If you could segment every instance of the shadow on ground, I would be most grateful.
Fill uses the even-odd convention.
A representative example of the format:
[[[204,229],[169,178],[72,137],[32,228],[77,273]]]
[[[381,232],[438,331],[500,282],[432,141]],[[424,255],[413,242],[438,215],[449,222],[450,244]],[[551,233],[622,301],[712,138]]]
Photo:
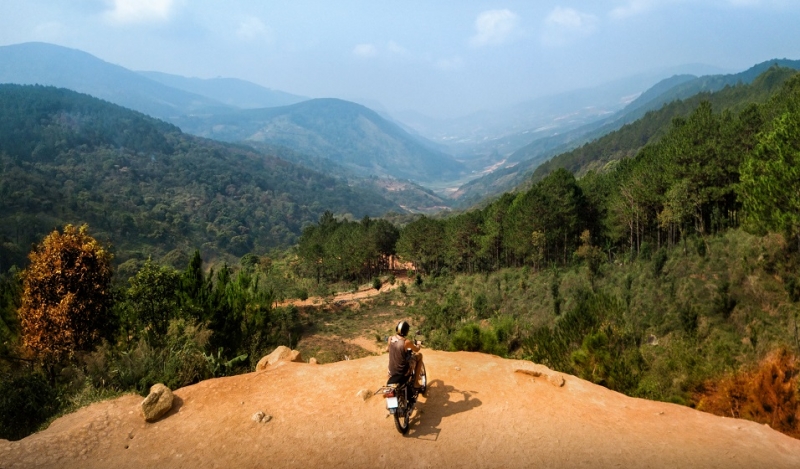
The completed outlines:
[[[445,385],[442,380],[434,380],[430,384],[426,393],[426,398],[424,402],[418,402],[411,423],[411,427],[408,437],[432,441],[436,441],[441,431],[441,423],[444,418],[476,408],[483,403],[473,396],[478,393],[474,391],[461,391],[450,385]]]

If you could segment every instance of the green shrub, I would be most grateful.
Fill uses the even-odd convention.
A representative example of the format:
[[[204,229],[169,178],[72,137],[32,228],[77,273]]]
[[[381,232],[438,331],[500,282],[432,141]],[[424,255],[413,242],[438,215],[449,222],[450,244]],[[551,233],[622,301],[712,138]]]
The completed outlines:
[[[454,351],[480,351],[483,346],[480,327],[476,324],[468,324],[455,333],[451,341],[451,349]]]
[[[375,277],[372,282],[372,287],[376,290],[380,290],[382,286],[382,282],[380,278],[379,277]]]
[[[660,276],[666,263],[668,259],[667,249],[661,247],[656,253],[653,259],[653,274],[656,278]]]
[[[479,292],[474,298],[472,307],[475,314],[478,319],[484,319],[488,317],[488,312],[489,310],[488,306],[488,302],[485,294]]]
[[[58,394],[43,375],[30,372],[13,377],[4,375],[0,381],[0,439],[18,440],[31,434],[59,409]]]

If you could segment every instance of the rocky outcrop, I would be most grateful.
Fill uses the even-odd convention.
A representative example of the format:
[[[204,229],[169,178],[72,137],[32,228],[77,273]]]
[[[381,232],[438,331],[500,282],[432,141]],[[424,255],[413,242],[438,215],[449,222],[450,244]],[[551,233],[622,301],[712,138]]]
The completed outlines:
[[[529,376],[536,378],[543,377],[547,379],[547,382],[557,387],[562,387],[565,383],[565,378],[560,374],[554,372],[552,373],[544,373],[539,371],[526,369],[516,369],[515,372],[521,374]]]
[[[141,412],[147,422],[153,422],[159,419],[167,413],[172,407],[174,397],[172,391],[163,384],[159,383],[152,386],[149,394],[142,402],[140,406]]]
[[[302,363],[304,361],[299,351],[293,350],[285,346],[279,346],[274,351],[260,359],[256,366],[255,371],[264,371],[267,367],[274,366],[277,364],[285,362],[298,362]]]

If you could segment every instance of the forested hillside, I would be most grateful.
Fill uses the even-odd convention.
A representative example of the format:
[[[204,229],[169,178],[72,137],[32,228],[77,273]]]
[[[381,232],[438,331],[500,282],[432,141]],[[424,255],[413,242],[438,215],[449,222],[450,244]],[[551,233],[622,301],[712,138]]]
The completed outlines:
[[[276,108],[246,110],[208,116],[192,116],[171,120],[189,133],[230,142],[245,141],[263,142],[285,146],[303,154],[332,160],[361,176],[388,176],[420,182],[440,181],[457,178],[463,170],[463,165],[450,156],[424,145],[395,124],[384,119],[372,110],[357,104],[337,99],[315,99],[292,105]]]
[[[183,265],[192,251],[199,247],[207,259],[229,256],[238,257],[249,252],[264,253],[273,248],[291,246],[304,225],[316,220],[326,210],[359,218],[403,209],[383,198],[376,190],[354,189],[339,180],[242,146],[229,145],[185,135],[174,126],[88,96],[66,90],[36,86],[1,85],[0,96],[0,267],[4,272],[12,264],[22,265],[30,246],[50,230],[63,224],[88,222],[100,238],[113,244],[118,264],[131,260],[136,266],[150,255],[157,259],[168,254],[176,265]]]
[[[529,188],[530,175],[535,173],[534,180],[539,180],[555,168],[563,167],[582,174],[590,167],[599,168],[608,161],[633,154],[646,143],[663,135],[674,117],[685,116],[703,99],[714,103],[715,109],[734,108],[763,102],[777,90],[783,82],[795,73],[798,66],[797,61],[779,61],[792,67],[783,69],[770,61],[753,67],[742,73],[698,78],[682,76],[674,77],[656,85],[623,110],[608,118],[565,133],[538,139],[509,156],[507,166],[499,169],[488,175],[465,184],[457,193],[459,206],[467,207],[475,204],[488,194],[498,194],[516,187]],[[581,164],[592,164],[585,168]]]
[[[685,117],[673,117],[659,139],[640,139],[641,148],[599,172],[590,170],[580,178],[560,167],[518,194],[508,193],[485,208],[442,219],[421,217],[402,228],[395,248],[400,257],[412,261],[418,273],[413,291],[406,292],[410,311],[433,348],[480,351],[524,357],[631,395],[690,404],[723,415],[753,419],[800,436],[796,353],[800,352],[798,321],[800,246],[800,201],[797,195],[800,148],[800,75],[774,69],[759,79],[783,84],[761,104],[745,104],[738,96],[762,88],[732,87],[724,92],[675,104],[690,113]],[[356,278],[364,272],[338,264],[342,243],[333,241],[353,228],[324,221],[303,231],[298,252],[306,272],[332,280]]]

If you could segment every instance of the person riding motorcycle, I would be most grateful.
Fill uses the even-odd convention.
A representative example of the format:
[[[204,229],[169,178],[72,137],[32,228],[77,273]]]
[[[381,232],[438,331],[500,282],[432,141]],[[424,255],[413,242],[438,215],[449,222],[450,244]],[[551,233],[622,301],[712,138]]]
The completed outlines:
[[[402,382],[406,380],[412,368],[415,370],[415,379],[414,388],[421,388],[420,380],[423,358],[420,352],[419,342],[414,343],[406,337],[410,328],[409,322],[401,321],[396,325],[396,334],[388,339],[389,365],[389,383],[393,384]]]

